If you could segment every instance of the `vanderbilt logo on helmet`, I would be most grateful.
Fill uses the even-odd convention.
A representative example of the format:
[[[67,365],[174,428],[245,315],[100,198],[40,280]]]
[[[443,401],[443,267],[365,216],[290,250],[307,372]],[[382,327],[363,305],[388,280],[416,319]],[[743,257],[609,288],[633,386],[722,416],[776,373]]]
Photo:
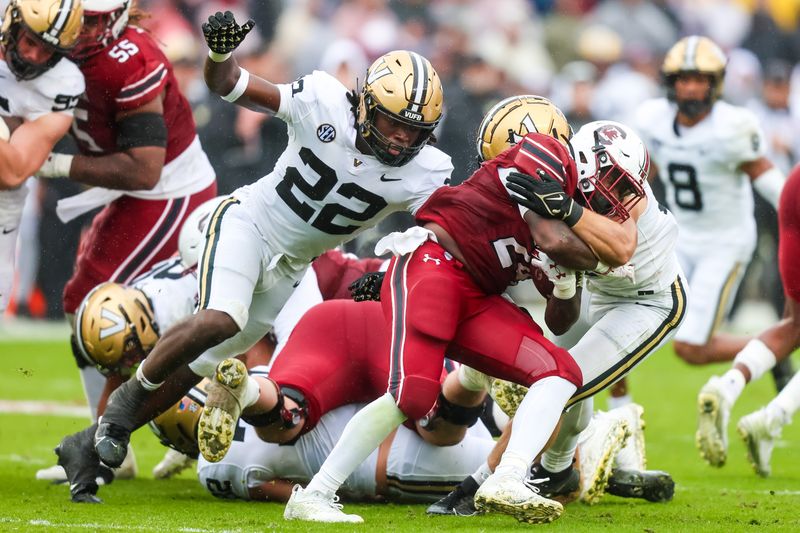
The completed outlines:
[[[375,156],[385,164],[393,166],[402,166],[417,154],[432,137],[433,131],[442,116],[443,92],[439,76],[428,60],[415,52],[401,50],[390,52],[379,58],[368,68],[357,111],[357,126],[359,134],[367,143]],[[378,113],[417,129],[419,133],[410,146],[403,146],[392,142],[376,127],[375,120]]]
[[[112,324],[107,327],[100,327],[99,339],[102,340],[121,332],[125,329],[126,323],[124,317],[121,316],[113,312],[106,308],[103,308],[101,314],[102,319],[110,322]]]
[[[3,49],[6,61],[13,74],[21,81],[35,78],[54,66],[76,43],[81,30],[83,19],[83,9],[80,0],[11,0],[6,9],[0,31],[0,45]],[[22,58],[17,49],[20,35],[24,32],[38,40],[41,46],[49,49],[51,54],[45,62],[34,64]]]
[[[535,132],[552,136],[565,145],[572,135],[571,127],[561,111],[547,99],[539,96],[531,95],[520,95],[506,98],[494,106],[484,117],[479,128],[477,143],[478,158],[485,161],[491,160],[502,152],[520,142],[525,135]]]

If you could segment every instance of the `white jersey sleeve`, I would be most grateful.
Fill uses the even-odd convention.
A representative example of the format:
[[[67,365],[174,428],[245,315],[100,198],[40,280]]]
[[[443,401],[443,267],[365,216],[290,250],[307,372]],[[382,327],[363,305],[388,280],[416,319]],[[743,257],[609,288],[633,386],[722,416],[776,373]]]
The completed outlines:
[[[720,124],[718,128],[721,133],[719,141],[721,146],[725,151],[725,157],[733,164],[737,166],[744,163],[756,160],[766,155],[767,143],[763,130],[755,114],[748,109],[726,105],[722,108],[727,111],[719,116]]]
[[[302,77],[290,84],[277,84],[281,95],[279,108],[275,116],[290,124],[301,122],[320,105],[324,105],[326,101],[335,100],[346,95],[347,90],[341,83],[328,73],[321,71],[316,71]]]
[[[149,299],[153,307],[156,321],[162,334],[174,324],[192,314],[197,304],[198,297],[197,290],[197,275],[194,269],[186,270],[179,258],[172,258],[158,263],[149,271],[132,281],[132,286],[142,291]]]
[[[34,79],[18,81],[10,71],[5,61],[0,61],[0,114],[7,116],[15,116],[31,121],[51,113],[64,113],[72,116],[80,96],[85,90],[84,78],[77,66],[66,59],[61,59],[57,64]]]

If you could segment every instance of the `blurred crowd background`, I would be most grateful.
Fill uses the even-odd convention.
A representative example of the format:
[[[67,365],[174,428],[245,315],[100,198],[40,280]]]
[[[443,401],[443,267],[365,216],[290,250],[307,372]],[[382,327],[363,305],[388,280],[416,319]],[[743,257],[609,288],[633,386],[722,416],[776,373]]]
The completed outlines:
[[[752,109],[760,116],[770,144],[770,159],[786,173],[800,158],[800,44],[799,0],[213,0],[140,0],[137,5],[152,15],[142,23],[159,41],[173,64],[183,92],[192,104],[202,143],[217,173],[220,194],[226,194],[267,174],[286,145],[286,128],[283,121],[234,106],[209,93],[201,75],[206,49],[198,28],[212,12],[231,9],[240,21],[252,17],[258,25],[235,54],[242,66],[272,82],[288,82],[315,69],[327,70],[353,89],[371,61],[389,49],[412,49],[428,57],[443,80],[445,96],[445,115],[437,134],[439,147],[454,158],[454,183],[460,182],[476,168],[475,133],[482,116],[498,99],[515,94],[539,94],[551,98],[566,114],[574,129],[599,118],[628,122],[640,101],[663,94],[658,73],[664,53],[683,35],[706,34],[727,50],[729,61],[725,82],[725,99]],[[64,226],[54,214],[57,199],[80,192],[80,186],[65,180],[28,181],[36,194],[30,194],[21,233],[15,299],[7,314],[40,318],[62,319],[61,291],[72,270],[81,231],[90,223],[92,213]],[[775,211],[759,199],[757,207],[760,235],[756,257],[740,293],[740,300],[768,302],[775,311],[782,309],[782,293],[776,267]],[[373,236],[409,222],[401,217],[390,220],[352,246],[351,251],[369,255]]]

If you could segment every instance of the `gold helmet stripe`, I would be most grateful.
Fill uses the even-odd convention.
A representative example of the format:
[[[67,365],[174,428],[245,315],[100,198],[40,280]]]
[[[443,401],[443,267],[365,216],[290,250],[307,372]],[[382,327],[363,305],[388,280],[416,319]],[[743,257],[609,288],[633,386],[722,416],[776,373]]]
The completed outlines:
[[[421,113],[422,107],[426,102],[428,87],[428,73],[427,62],[418,54],[414,52],[409,52],[413,68],[413,79],[414,83],[410,97],[410,101],[408,107],[409,110],[416,113]]]
[[[698,68],[697,61],[696,63],[695,59],[700,41],[699,36],[690,36],[687,40],[685,53],[684,60],[684,68],[688,70]]]
[[[56,46],[58,46],[60,37],[66,26],[72,12],[74,0],[62,0],[57,12],[57,17],[48,31],[45,38],[50,42]]]

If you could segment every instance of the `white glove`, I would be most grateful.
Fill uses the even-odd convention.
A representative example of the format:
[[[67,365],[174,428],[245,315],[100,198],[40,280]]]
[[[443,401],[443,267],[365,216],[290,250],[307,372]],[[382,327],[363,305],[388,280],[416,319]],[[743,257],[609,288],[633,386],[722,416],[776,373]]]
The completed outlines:
[[[575,295],[577,279],[574,270],[559,265],[554,262],[543,252],[538,251],[538,257],[533,257],[531,261],[532,264],[539,267],[547,276],[554,286],[553,295],[557,298],[564,300],[570,299]]]
[[[627,263],[619,267],[612,268],[598,261],[598,264],[594,272],[600,275],[615,278],[623,278],[628,279],[631,283],[635,283],[635,266],[631,263]]]
[[[74,156],[52,152],[50,154],[41,167],[34,175],[40,178],[69,178],[71,166]]]

